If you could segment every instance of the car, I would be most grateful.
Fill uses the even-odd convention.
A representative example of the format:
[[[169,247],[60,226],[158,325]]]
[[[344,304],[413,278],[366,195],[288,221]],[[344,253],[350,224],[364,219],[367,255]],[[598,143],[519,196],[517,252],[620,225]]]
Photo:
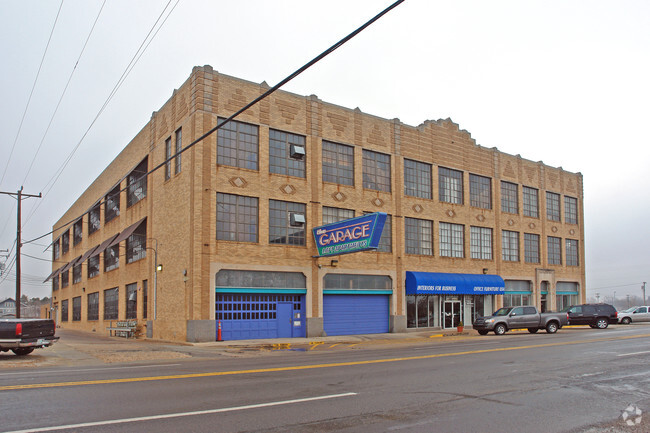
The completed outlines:
[[[618,324],[618,312],[612,305],[606,304],[582,304],[572,306],[567,309],[568,319],[569,325],[588,325],[593,328],[603,329],[607,328],[610,324]]]
[[[637,322],[650,321],[650,307],[646,306],[635,306],[623,311],[618,313],[618,317],[619,323],[624,324],[629,324],[633,322]]]
[[[481,335],[487,335],[488,331],[493,331],[497,335],[502,335],[511,329],[527,329],[531,333],[536,333],[539,329],[544,329],[550,334],[554,333],[563,326],[567,324],[567,313],[540,313],[535,306],[514,306],[512,307],[505,307],[494,312],[492,316],[478,317],[473,324],[473,328]]]

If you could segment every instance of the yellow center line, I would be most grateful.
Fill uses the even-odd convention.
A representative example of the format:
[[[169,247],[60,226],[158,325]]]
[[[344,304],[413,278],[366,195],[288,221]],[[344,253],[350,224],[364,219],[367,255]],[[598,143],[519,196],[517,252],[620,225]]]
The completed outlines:
[[[279,372],[351,366],[398,362],[475,354],[490,353],[568,345],[616,340],[643,338],[650,337],[650,333],[636,336],[608,337],[596,339],[540,344],[503,348],[496,348],[437,354],[359,361],[354,361],[331,363],[256,369],[215,372],[160,376],[128,378],[96,380],[34,384],[0,386],[0,391],[49,388],[106,384],[129,383],[151,381],[198,378],[261,373]]]

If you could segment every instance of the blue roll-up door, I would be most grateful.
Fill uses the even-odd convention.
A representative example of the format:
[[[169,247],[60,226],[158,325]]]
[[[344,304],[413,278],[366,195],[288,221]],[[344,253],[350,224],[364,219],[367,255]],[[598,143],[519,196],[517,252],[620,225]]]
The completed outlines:
[[[327,336],[340,335],[348,335],[382,333],[389,333],[389,295],[361,295],[351,294],[349,295],[323,295],[323,304],[324,330]]]

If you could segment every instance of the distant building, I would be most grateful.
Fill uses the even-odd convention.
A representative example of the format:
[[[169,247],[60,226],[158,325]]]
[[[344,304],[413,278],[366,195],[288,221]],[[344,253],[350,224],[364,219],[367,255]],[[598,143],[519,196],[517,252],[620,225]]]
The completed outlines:
[[[266,83],[259,84],[224,75],[207,66],[195,68],[186,81],[53,226],[52,310],[60,327],[102,332],[116,320],[137,320],[139,334],[166,340],[213,341],[220,323],[224,339],[268,338],[372,333],[451,328],[504,305],[525,304],[550,310],[585,301],[585,270],[582,175],[477,145],[468,132],[449,120],[426,121],[416,127],[328,103],[313,95],[305,97],[279,90],[189,150],[163,164],[165,160],[268,89]],[[381,211],[388,215],[378,250],[318,258],[312,228],[364,214]],[[148,177],[141,176],[162,163],[162,167]]]
[[[16,313],[16,301],[12,298],[7,298],[0,302],[0,317],[15,317]]]

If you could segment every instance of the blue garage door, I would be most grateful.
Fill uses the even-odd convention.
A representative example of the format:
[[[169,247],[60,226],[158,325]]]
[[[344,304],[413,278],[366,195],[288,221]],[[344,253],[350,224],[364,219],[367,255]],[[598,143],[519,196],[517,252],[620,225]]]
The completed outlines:
[[[323,304],[324,330],[327,336],[340,335],[348,335],[382,333],[389,333],[389,295],[363,295],[351,294],[349,295],[323,295]]]

